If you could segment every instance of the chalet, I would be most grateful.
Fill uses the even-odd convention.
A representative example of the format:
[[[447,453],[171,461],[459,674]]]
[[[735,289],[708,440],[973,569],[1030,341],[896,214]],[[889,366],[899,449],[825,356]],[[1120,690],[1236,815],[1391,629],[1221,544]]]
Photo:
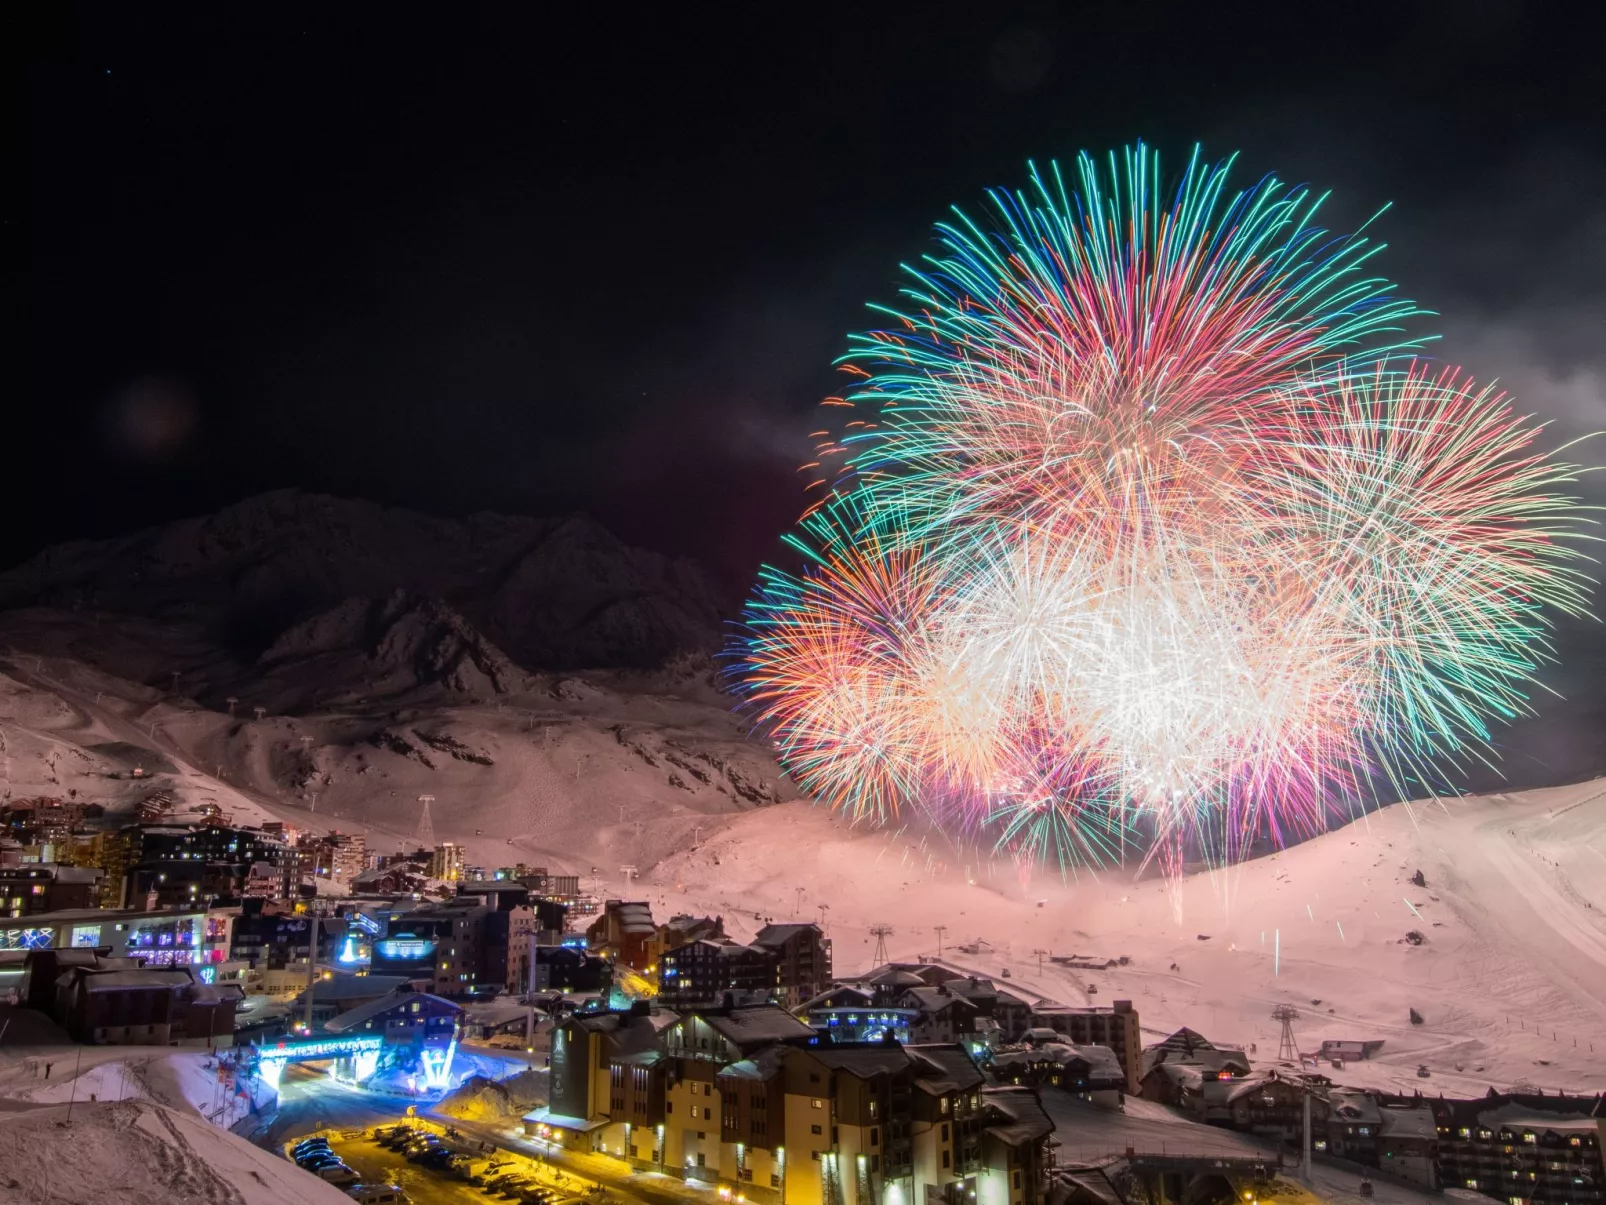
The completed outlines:
[[[786,1007],[795,1007],[830,986],[832,982],[831,944],[819,926],[813,923],[766,924],[754,937],[751,946],[770,954],[774,960],[774,997]]]
[[[1366,1093],[1335,1090],[1329,1093],[1329,1112],[1325,1130],[1325,1141],[1318,1136],[1314,1141],[1316,1149],[1350,1161],[1371,1166],[1378,1166],[1377,1151],[1382,1119],[1380,1107],[1372,1096]]]
[[[915,1043],[952,1043],[975,1033],[978,1010],[976,1005],[963,996],[955,994],[947,984],[907,988],[897,1000],[897,1007],[913,1011],[918,1015],[908,1030]]]
[[[602,914],[587,930],[587,938],[593,948],[616,963],[641,973],[656,965],[661,948],[658,928],[653,921],[650,906],[646,901],[607,900]]]
[[[796,1010],[796,1015],[820,1035],[828,1035],[835,1042],[880,1041],[890,1033],[896,1041],[908,1043],[911,1039],[910,1030],[920,1017],[919,1010],[875,1004],[873,993],[859,987],[843,985],[828,990],[807,1001]]]
[[[1203,1084],[1199,1099],[1202,1104],[1200,1120],[1289,1142],[1297,1142],[1302,1136],[1306,1094],[1312,1093],[1312,1127],[1325,1127],[1329,1106],[1327,1101],[1313,1092],[1327,1081],[1270,1070],[1241,1078],[1221,1078]]]
[[[721,938],[703,938],[664,952],[659,963],[660,988],[659,1000],[666,1008],[679,1009],[715,1005],[731,993],[744,1000],[769,1002],[778,992],[775,956],[770,951]]]
[[[1433,1111],[1426,1106],[1408,1107],[1391,1105],[1380,1108],[1377,1167],[1436,1192],[1440,1189],[1438,1173],[1438,1136]]]
[[[200,981],[190,967],[147,968],[130,965],[124,958],[68,965],[56,984],[52,1015],[76,1041],[99,1044],[170,1045],[203,1045],[230,1044],[233,1039],[235,1012],[242,998],[238,988],[222,988]]]
[[[1039,1004],[1032,1010],[1029,1027],[1052,1029],[1064,1039],[1078,1046],[1099,1045],[1111,1049],[1120,1061],[1127,1074],[1129,1092],[1136,1093],[1141,1077],[1141,1046],[1139,1014],[1130,1001],[1117,999],[1108,1007],[1075,1007]]]
[[[1329,1040],[1322,1041],[1319,1051],[1319,1058],[1325,1061],[1351,1062],[1368,1059],[1385,1045],[1383,1040]]]

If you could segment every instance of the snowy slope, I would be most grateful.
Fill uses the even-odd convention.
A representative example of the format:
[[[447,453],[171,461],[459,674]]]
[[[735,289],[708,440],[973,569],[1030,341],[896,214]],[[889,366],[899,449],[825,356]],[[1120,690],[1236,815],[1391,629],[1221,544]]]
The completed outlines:
[[[1525,1081],[1547,1090],[1598,1087],[1606,1071],[1606,782],[1393,808],[1287,851],[1181,884],[1180,920],[1164,883],[1125,872],[1033,877],[913,826],[898,834],[856,828],[800,800],[696,667],[652,674],[534,675],[527,690],[478,701],[438,687],[299,715],[230,715],[123,680],[61,652],[0,658],[0,730],[12,792],[60,794],[75,785],[86,797],[128,802],[142,789],[81,762],[129,760],[136,745],[172,767],[161,776],[187,808],[213,798],[240,822],[271,815],[301,826],[365,830],[372,849],[399,849],[417,834],[421,794],[431,794],[434,837],[466,844],[470,862],[491,867],[522,861],[584,875],[587,889],[653,900],[655,910],[721,913],[739,936],[769,918],[826,918],[841,971],[861,970],[872,957],[871,924],[891,924],[893,957],[936,956],[940,943],[949,962],[1071,1005],[1132,998],[1154,1037],[1187,1024],[1220,1041],[1254,1045],[1262,1063],[1277,1052],[1272,1006],[1292,1002],[1305,1012],[1295,1032],[1307,1049],[1325,1038],[1383,1038],[1382,1056],[1336,1075],[1349,1083],[1468,1094]],[[0,641],[26,649],[39,621],[12,612],[0,625]],[[1048,961],[1052,955],[1131,960],[1105,971],[1073,971]],[[960,952],[982,938],[993,952]]]
[[[316,1179],[288,1162],[194,1116],[150,1102],[130,1101],[74,1105],[69,1121],[66,1105],[0,1112],[0,1205],[80,1205],[89,1201],[114,1200],[125,1205],[331,1205],[348,1200],[341,1191]]]
[[[1181,886],[1181,919],[1163,882],[1112,871],[1075,880],[1028,879],[967,853],[899,837],[854,831],[826,814],[798,805],[731,819],[696,848],[679,851],[655,868],[638,891],[663,909],[720,912],[748,931],[767,917],[819,916],[824,903],[839,970],[859,970],[871,961],[870,924],[891,924],[893,958],[935,957],[942,924],[945,962],[978,974],[1009,979],[1017,989],[1077,1005],[1132,998],[1153,1038],[1187,1024],[1224,1043],[1240,1043],[1264,1064],[1277,1054],[1278,1026],[1268,1018],[1273,1005],[1291,1002],[1304,1012],[1295,1034],[1308,1050],[1325,1038],[1383,1039],[1379,1057],[1331,1074],[1342,1082],[1414,1091],[1476,1093],[1525,1081],[1547,1090],[1590,1090],[1606,1074],[1606,784],[1598,782],[1517,795],[1395,807],[1305,844],[1220,874],[1190,876]],[[1130,964],[1097,971],[1069,970],[1048,959],[1075,954],[1100,962],[1128,956]],[[994,951],[967,955],[956,948],[980,938]],[[1410,881],[1421,869],[1426,888]]]

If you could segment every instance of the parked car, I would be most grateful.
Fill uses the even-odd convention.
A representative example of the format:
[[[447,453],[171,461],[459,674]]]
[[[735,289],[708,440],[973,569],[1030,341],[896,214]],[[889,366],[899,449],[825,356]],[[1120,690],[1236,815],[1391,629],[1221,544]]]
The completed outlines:
[[[312,1151],[294,1160],[298,1166],[310,1170],[318,1167],[344,1162],[330,1150]]]
[[[508,1165],[506,1161],[493,1158],[478,1168],[471,1171],[467,1178],[471,1184],[483,1187],[491,1180],[499,1176]]]
[[[382,1145],[390,1149],[399,1149],[420,1135],[418,1130],[410,1126],[398,1126],[380,1140]]]
[[[321,1136],[308,1138],[297,1143],[290,1149],[293,1156],[298,1156],[314,1149],[329,1149],[330,1145],[327,1139]]]
[[[319,1168],[315,1174],[327,1182],[339,1187],[354,1185],[360,1182],[360,1176],[344,1162]]]
[[[408,1205],[409,1198],[397,1185],[373,1185],[359,1184],[346,1189],[346,1195],[361,1205]]]

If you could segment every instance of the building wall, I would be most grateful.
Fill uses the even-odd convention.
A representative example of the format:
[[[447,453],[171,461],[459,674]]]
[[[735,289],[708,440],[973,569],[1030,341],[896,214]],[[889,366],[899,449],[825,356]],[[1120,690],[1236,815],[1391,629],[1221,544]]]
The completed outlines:
[[[721,1063],[715,1060],[685,1059],[680,1061],[679,1073],[666,1091],[664,1124],[666,1128],[665,1162],[668,1166],[691,1178],[716,1179],[723,1171],[722,1130],[724,1126],[721,1095],[714,1080]]]

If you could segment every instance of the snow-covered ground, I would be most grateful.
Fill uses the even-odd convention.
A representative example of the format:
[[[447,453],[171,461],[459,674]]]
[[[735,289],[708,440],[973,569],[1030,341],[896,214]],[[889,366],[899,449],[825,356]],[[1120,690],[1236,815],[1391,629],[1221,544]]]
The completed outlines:
[[[213,1124],[227,1129],[253,1110],[269,1107],[275,1098],[272,1090],[258,1081],[243,1081],[250,1095],[238,1095],[233,1087],[219,1082],[214,1058],[204,1051],[174,1051],[167,1047],[73,1046],[22,1052],[6,1051],[0,1066],[0,1109],[13,1102],[33,1105],[138,1100],[146,1100],[182,1111],[193,1112]]]
[[[855,831],[823,812],[794,805],[734,818],[692,850],[679,852],[645,874],[638,893],[662,908],[721,912],[743,932],[767,917],[826,916],[839,971],[867,967],[874,945],[868,925],[890,923],[889,954],[904,959],[937,955],[940,924],[944,961],[1072,1005],[1135,1001],[1146,1033],[1156,1038],[1187,1024],[1222,1044],[1240,1043],[1264,1064],[1277,1054],[1279,1026],[1269,1018],[1274,1004],[1291,1003],[1303,1012],[1295,1034],[1307,1051],[1326,1039],[1382,1039],[1386,1044],[1375,1059],[1330,1072],[1339,1082],[1409,1091],[1478,1094],[1524,1081],[1547,1090],[1591,1091],[1606,1075],[1606,784],[1598,782],[1515,795],[1398,806],[1289,850],[1217,874],[1189,876],[1180,887],[1181,917],[1164,882],[1111,872],[1063,882],[964,861],[964,854],[932,858],[906,838]],[[1050,962],[1052,954],[1131,962],[1099,971],[1072,970]],[[974,954],[962,950],[979,939],[990,944]]]
[[[65,1105],[18,1107],[0,1102],[0,1205],[82,1205],[86,1202],[115,1201],[124,1205],[329,1205],[350,1200],[339,1190],[320,1181],[290,1163],[202,1120],[193,1114],[145,1100],[103,1101]]]
[[[720,914],[738,937],[769,919],[825,919],[840,972],[865,969],[875,948],[870,925],[890,924],[892,958],[934,957],[1071,1005],[1132,999],[1153,1038],[1186,1024],[1269,1063],[1278,1049],[1272,1006],[1291,1002],[1303,1011],[1295,1033],[1306,1050],[1327,1038],[1384,1040],[1379,1057],[1331,1074],[1351,1085],[1465,1094],[1526,1082],[1546,1090],[1586,1091],[1606,1081],[1606,780],[1516,794],[1396,806],[1297,847],[1220,873],[1188,876],[1175,899],[1164,882],[1123,871],[1035,876],[912,826],[896,834],[854,826],[799,799],[704,681],[694,675],[573,675],[540,679],[536,692],[477,702],[438,691],[304,716],[226,715],[116,678],[65,655],[10,658],[0,719],[7,779],[14,794],[51,793],[112,800],[144,790],[94,767],[148,755],[172,767],[158,778],[188,808],[214,798],[240,822],[270,815],[300,826],[364,830],[373,849],[399,849],[417,832],[420,794],[431,794],[434,837],[464,843],[470,863],[491,867],[523,862],[581,875],[587,890],[650,900],[660,917],[679,911]],[[1065,955],[1129,963],[1099,971],[1072,970],[1050,960]]]

